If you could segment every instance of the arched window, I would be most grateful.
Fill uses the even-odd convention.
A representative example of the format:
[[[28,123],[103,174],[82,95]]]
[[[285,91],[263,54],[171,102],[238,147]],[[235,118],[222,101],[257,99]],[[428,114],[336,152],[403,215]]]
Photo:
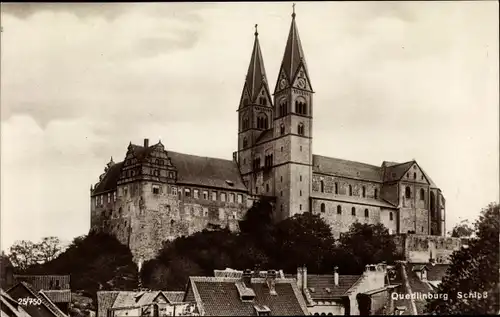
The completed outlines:
[[[435,217],[435,197],[434,192],[431,191],[430,196],[430,205],[431,213],[431,217]]]
[[[285,128],[284,124],[281,124],[280,127],[280,133],[282,136],[285,132]]]
[[[323,194],[324,192],[324,182],[322,179],[320,182],[320,190]]]
[[[304,135],[304,127],[303,123],[299,123],[298,126],[298,134],[300,135]]]
[[[417,175],[414,171],[413,178],[416,179],[417,177]]]
[[[286,99],[282,99],[280,102],[279,107],[279,116],[285,116],[287,113],[287,103]]]
[[[341,214],[342,213],[342,209],[340,205],[338,205],[337,208],[337,214]]]
[[[362,188],[362,197],[366,197],[366,189],[364,185]]]
[[[390,221],[394,220],[393,219],[393,214],[391,211],[389,215]]]
[[[352,196],[352,185],[349,185],[349,196]]]
[[[338,194],[338,183],[335,183],[335,194]]]
[[[269,192],[269,184],[266,184],[266,192]]]
[[[411,191],[410,187],[407,186],[405,189],[405,196],[407,199],[411,198]]]
[[[321,212],[324,213],[325,211],[325,205],[323,202],[321,205]]]
[[[369,210],[367,209],[365,209],[364,214],[365,217],[369,217]]]
[[[356,211],[355,207],[352,207],[351,210],[352,215],[355,216],[356,215]]]
[[[420,191],[420,200],[423,200],[421,201],[425,200],[425,192],[423,188],[421,188]]]
[[[246,137],[244,137],[243,142],[243,148],[246,148],[248,145],[248,141]]]
[[[378,199],[378,189],[374,189],[374,198],[377,199]]]

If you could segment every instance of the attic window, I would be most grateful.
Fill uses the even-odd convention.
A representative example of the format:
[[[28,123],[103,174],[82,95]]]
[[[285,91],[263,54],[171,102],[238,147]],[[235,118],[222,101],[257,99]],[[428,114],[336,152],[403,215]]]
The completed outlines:
[[[234,186],[234,182],[233,182],[230,180],[226,180],[225,182],[230,186]]]

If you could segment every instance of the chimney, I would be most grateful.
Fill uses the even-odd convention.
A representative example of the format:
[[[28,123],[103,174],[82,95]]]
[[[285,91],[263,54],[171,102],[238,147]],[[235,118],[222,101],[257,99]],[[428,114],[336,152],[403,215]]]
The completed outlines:
[[[147,148],[149,147],[149,139],[145,138],[144,141],[144,147]]]
[[[270,293],[270,295],[277,295],[275,287],[276,279],[276,271],[274,270],[268,270],[266,278],[266,283],[269,289]]]
[[[298,267],[297,270],[297,284],[299,289],[303,290],[307,289],[307,268],[304,264],[302,267]]]
[[[245,285],[246,286],[244,287],[251,288],[251,284],[252,272],[250,269],[245,269],[242,276],[242,280]]]
[[[336,265],[334,268],[334,285],[337,286],[339,285],[339,277],[338,268]]]

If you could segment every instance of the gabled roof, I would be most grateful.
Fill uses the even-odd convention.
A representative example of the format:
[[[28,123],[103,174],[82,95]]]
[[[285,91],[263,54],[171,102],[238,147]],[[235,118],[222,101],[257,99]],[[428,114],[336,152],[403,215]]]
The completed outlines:
[[[206,186],[224,189],[245,191],[247,190],[242,181],[239,169],[236,162],[229,160],[191,155],[168,151],[167,153],[173,164],[177,169],[177,182],[183,184]]]
[[[313,172],[346,177],[356,179],[360,179],[378,182],[382,182],[382,172],[380,167],[364,163],[329,157],[317,155],[313,155]]]
[[[384,181],[393,181],[400,180],[411,167],[415,162],[414,161],[410,161],[402,163],[384,162],[382,166],[385,166],[384,173]],[[386,164],[388,163],[391,165],[384,165],[385,163]]]
[[[23,308],[21,305],[19,305],[17,300],[15,300],[7,293],[2,289],[0,289],[0,314],[2,317],[4,316],[27,317],[31,317]]]
[[[57,303],[61,302],[66,303],[71,302],[71,290],[43,290],[43,292],[52,302]]]
[[[185,292],[183,291],[166,291],[162,292],[166,297],[170,303],[174,304],[175,303],[182,303],[185,295]]]
[[[45,305],[58,317],[66,317],[66,314],[60,310],[52,300],[46,295],[44,291],[40,291],[38,294],[38,298],[40,298]]]
[[[307,287],[311,296],[312,300],[329,300],[337,299],[343,296],[347,295],[348,291],[362,278],[362,275],[339,275],[339,285],[336,286],[334,283],[334,274],[323,274],[319,275],[311,274],[307,274]]]
[[[120,292],[121,291],[98,291],[97,294],[97,317],[107,317],[107,313],[108,309],[112,308],[115,301],[115,300]]]
[[[244,301],[240,298],[236,284],[242,280],[238,278],[220,277],[190,277],[189,283],[188,287],[192,290],[198,309],[202,315],[211,316],[249,316],[256,315],[256,310],[255,306],[259,307],[268,306],[271,316],[279,315],[284,316],[308,315],[307,307],[305,302],[296,285],[296,281],[292,279],[276,278],[275,288],[277,295],[271,295],[268,287],[264,278],[252,278],[250,285],[255,294],[254,300],[250,302]]]
[[[285,73],[290,84],[291,84],[298,70],[301,65],[303,66],[307,77],[309,79],[307,67],[304,54],[301,43],[295,19],[295,11],[292,15],[292,20],[287,41],[282,61],[281,68]]]
[[[43,302],[39,305],[28,305],[23,308],[31,317],[44,317],[48,316],[61,317],[67,317],[50,299],[43,294],[39,293],[29,284],[23,281],[21,281],[7,291],[8,294],[15,299],[27,296],[23,294],[23,288],[26,295],[26,292],[30,298],[39,299]]]
[[[123,165],[123,162],[118,162],[111,166],[105,174],[104,178],[97,184],[93,192],[93,195],[95,195],[110,191],[116,189],[118,180],[120,176],[121,169]]]
[[[250,96],[250,102],[254,103],[256,100],[259,93],[264,86],[267,92],[269,92],[268,82],[267,79],[262,55],[258,37],[258,33],[256,29],[254,44],[251,59],[248,70],[246,78],[246,88]]]
[[[70,275],[14,275],[14,279],[18,282],[25,282],[30,284],[33,289],[37,291],[44,290],[70,290]],[[57,287],[57,283],[59,283],[59,287]]]
[[[438,263],[432,264],[428,263],[422,264],[412,263],[414,264],[406,264],[411,267],[412,267],[412,271],[420,270],[424,268],[425,267],[427,271],[427,280],[430,281],[441,281],[446,274],[448,268],[449,268],[450,264],[444,264]]]

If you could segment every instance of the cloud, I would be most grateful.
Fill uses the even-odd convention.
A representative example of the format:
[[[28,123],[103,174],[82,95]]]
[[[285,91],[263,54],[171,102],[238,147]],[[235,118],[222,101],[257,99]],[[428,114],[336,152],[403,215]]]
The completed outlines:
[[[224,3],[30,4],[2,4],[1,108],[2,226],[3,243],[11,243],[14,239],[38,237],[48,232],[68,239],[89,229],[89,185],[94,183],[111,156],[117,161],[122,160],[129,142],[141,144],[144,137],[156,143],[160,138],[168,150],[230,159],[236,147],[237,107],[253,44],[253,25],[259,23],[259,36],[267,74],[273,91],[289,29],[291,6],[281,3]],[[498,4],[490,2],[330,2],[297,4],[297,22],[314,90],[314,153],[380,165],[383,160],[403,161],[415,158],[446,194],[449,226],[460,217],[472,218],[491,200],[498,198],[498,156],[498,27]],[[15,230],[24,219],[27,234]],[[59,219],[65,219],[66,226],[60,226]]]

